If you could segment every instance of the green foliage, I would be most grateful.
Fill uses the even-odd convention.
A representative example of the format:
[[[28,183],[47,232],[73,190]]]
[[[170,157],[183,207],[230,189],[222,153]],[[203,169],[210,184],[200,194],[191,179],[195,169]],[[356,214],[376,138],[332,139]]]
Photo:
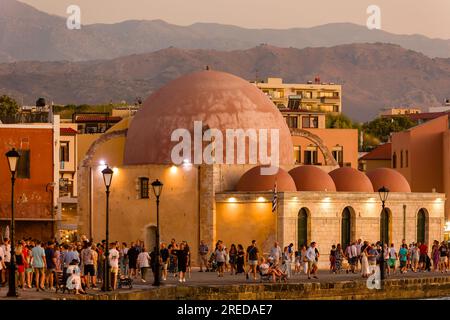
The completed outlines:
[[[19,111],[19,107],[16,101],[10,97],[6,95],[2,95],[1,97],[0,95],[0,117],[12,117],[16,115]]]
[[[327,114],[326,117],[326,127],[329,128],[335,128],[346,129],[359,128],[358,124],[354,123],[351,119],[346,116],[342,114],[335,115],[333,114]]]
[[[364,124],[363,127],[364,132],[373,136],[377,138],[382,142],[387,142],[391,133],[406,130],[418,124],[409,118],[404,116],[399,116],[390,118],[379,117],[371,121]]]

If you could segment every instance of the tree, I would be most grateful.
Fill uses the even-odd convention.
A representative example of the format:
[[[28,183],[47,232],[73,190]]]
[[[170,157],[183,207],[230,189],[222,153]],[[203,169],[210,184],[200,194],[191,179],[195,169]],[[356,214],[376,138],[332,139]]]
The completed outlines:
[[[412,121],[409,117],[403,116],[399,116],[397,117],[388,118],[384,117],[379,117],[371,121],[364,124],[363,127],[364,132],[370,134],[378,139],[383,142],[387,142],[392,132],[398,132],[406,130],[416,125],[416,122]]]
[[[354,123],[351,119],[346,116],[342,114],[338,114],[336,115],[328,113],[326,116],[326,127],[329,128],[334,128],[347,129],[358,128],[358,125]]]
[[[3,118],[9,118],[15,116],[19,111],[19,107],[16,101],[10,97],[6,95],[2,95],[1,97],[0,95],[0,117]]]

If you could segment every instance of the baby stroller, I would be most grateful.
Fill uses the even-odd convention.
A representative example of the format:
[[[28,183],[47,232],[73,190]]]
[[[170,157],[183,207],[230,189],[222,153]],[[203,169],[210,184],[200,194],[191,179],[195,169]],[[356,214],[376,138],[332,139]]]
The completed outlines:
[[[216,272],[218,268],[214,253],[211,253],[211,255],[208,261],[208,269],[212,272]]]

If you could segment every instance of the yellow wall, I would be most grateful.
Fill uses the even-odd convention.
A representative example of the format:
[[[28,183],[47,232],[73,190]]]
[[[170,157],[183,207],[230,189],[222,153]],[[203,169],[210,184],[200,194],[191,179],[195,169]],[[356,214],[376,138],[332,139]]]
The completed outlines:
[[[250,245],[252,240],[256,240],[258,248],[266,250],[273,244],[276,227],[276,214],[271,212],[271,202],[257,203],[237,203],[224,202],[216,204],[216,215],[217,239],[223,241],[228,248],[233,244],[242,244],[245,250]]]

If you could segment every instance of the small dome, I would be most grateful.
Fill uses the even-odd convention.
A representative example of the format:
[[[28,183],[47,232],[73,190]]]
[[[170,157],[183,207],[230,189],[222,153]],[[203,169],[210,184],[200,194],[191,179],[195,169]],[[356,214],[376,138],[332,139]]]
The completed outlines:
[[[293,192],[297,191],[295,183],[293,179],[288,172],[281,168],[279,168],[278,173],[274,175],[261,175],[261,166],[256,166],[244,173],[239,180],[236,189],[238,191],[268,191],[273,190],[276,180],[277,186],[277,191],[284,192]]]
[[[350,167],[341,167],[330,172],[329,174],[333,180],[335,184],[337,191],[346,192],[374,192],[371,181],[369,179],[365,174],[357,170]]]
[[[297,191],[328,191],[332,192],[336,191],[336,187],[334,182],[332,178],[324,171],[316,166],[308,165],[302,165],[304,166],[299,166],[289,171],[289,173],[292,177],[296,185]]]
[[[410,186],[408,182],[404,176],[396,170],[388,168],[377,168],[366,173],[371,182],[373,186],[374,191],[378,190],[384,186],[388,188],[390,192],[411,192]]]

